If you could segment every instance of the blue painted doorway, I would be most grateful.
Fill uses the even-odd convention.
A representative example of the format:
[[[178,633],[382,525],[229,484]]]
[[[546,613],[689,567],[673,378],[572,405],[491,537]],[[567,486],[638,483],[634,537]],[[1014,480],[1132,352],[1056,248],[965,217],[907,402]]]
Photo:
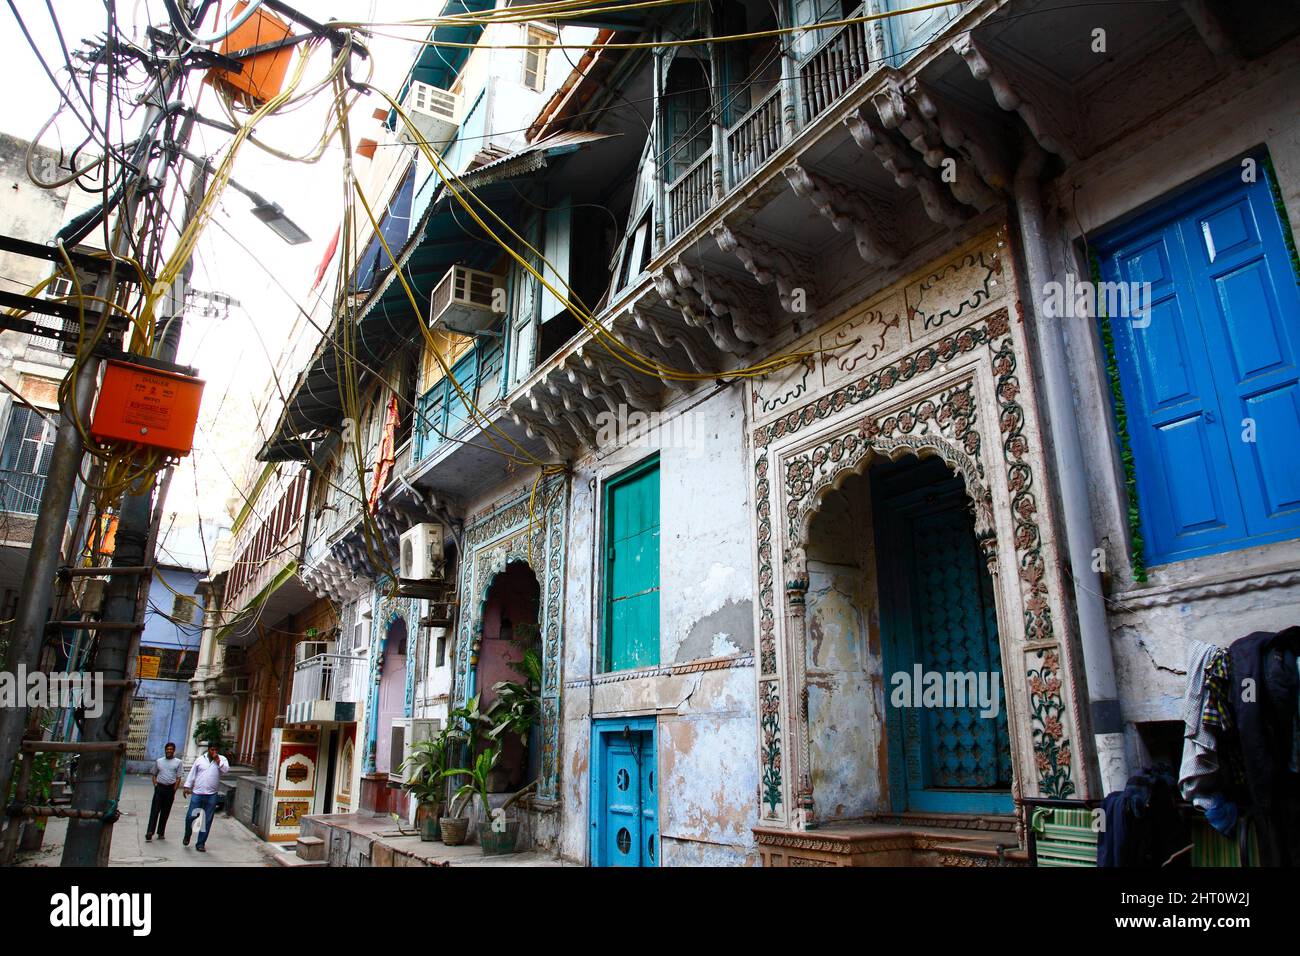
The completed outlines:
[[[963,484],[939,459],[909,459],[871,469],[881,616],[891,804],[895,812],[1010,813],[1012,768],[993,585],[975,534],[973,517]],[[925,694],[930,675],[939,675],[943,692],[940,700]],[[897,691],[907,703],[895,707]]]
[[[628,718],[593,722],[592,797],[592,864],[596,866],[615,866],[636,867],[657,866],[659,861],[658,801],[655,722],[653,718]]]

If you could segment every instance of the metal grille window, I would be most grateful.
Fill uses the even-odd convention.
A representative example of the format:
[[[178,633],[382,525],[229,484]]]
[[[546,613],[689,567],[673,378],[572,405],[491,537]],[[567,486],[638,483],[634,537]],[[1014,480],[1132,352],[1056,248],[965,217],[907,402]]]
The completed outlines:
[[[193,625],[196,606],[195,601],[192,595],[176,594],[173,597],[173,604],[171,615],[175,623],[183,625]]]
[[[8,513],[37,514],[54,439],[55,428],[52,422],[32,409],[16,405],[12,410],[0,455],[0,509]]]

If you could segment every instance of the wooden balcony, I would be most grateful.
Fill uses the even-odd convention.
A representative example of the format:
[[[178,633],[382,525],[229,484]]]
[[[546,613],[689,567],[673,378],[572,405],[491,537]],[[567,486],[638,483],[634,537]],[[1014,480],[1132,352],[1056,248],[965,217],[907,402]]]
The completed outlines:
[[[711,150],[703,155],[667,188],[668,224],[669,240],[680,235],[703,216],[713,203],[713,156]]]
[[[773,88],[764,98],[726,132],[728,184],[732,188],[752,174],[779,148],[782,142],[782,101],[779,86]]]
[[[855,23],[840,28],[813,51],[799,66],[799,73],[804,123],[810,122],[847,92],[850,87],[870,71],[870,43],[867,23]],[[856,8],[850,17],[859,17],[864,14],[865,4]]]

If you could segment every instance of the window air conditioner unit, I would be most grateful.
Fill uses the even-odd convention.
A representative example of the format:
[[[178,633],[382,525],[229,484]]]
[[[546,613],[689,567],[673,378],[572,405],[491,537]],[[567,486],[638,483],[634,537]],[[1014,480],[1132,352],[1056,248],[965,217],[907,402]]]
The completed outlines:
[[[300,663],[320,655],[335,653],[335,641],[300,641],[295,646],[295,663]]]
[[[504,290],[501,278],[493,274],[458,265],[452,267],[432,291],[429,318],[431,327],[465,335],[474,335],[486,332],[501,319],[504,313]],[[498,295],[497,288],[502,288],[502,294]]]
[[[421,141],[440,146],[449,143],[454,137],[458,128],[456,117],[460,97],[449,91],[418,81],[412,81],[402,104],[402,108],[410,120],[413,130],[399,116],[397,123],[400,139],[408,145]]]
[[[410,776],[405,764],[410,755],[412,747],[419,742],[432,739],[441,731],[441,720],[437,719],[403,717],[394,719],[391,726],[390,737],[390,779],[405,783],[409,782]]]
[[[440,523],[431,523],[416,524],[400,536],[399,574],[402,579],[416,581],[441,580],[444,576],[444,561],[443,552],[444,530]]]

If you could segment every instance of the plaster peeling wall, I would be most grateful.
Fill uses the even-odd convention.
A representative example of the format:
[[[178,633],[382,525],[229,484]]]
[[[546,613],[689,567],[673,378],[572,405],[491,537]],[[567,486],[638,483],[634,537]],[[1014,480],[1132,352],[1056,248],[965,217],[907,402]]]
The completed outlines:
[[[754,589],[743,427],[742,389],[730,388],[713,395],[706,391],[680,399],[664,411],[658,427],[632,446],[609,449],[576,465],[569,525],[564,663],[561,852],[565,858],[585,863],[588,857],[590,718],[655,714],[659,715],[660,825],[662,864],[756,862],[751,833],[757,784],[752,596]],[[598,506],[602,482],[657,451],[660,456],[660,665],[656,668],[590,677],[593,640],[600,628],[600,573],[593,565],[593,543],[601,532]]]
[[[810,585],[807,596],[809,712],[813,784],[822,816],[826,821],[852,819],[887,808],[884,721],[878,611],[869,489],[866,479],[854,478],[841,491],[829,494],[811,528],[808,566]]]
[[[1096,544],[1105,548],[1112,579],[1109,594],[1112,645],[1131,765],[1138,766],[1148,758],[1134,725],[1151,721],[1180,721],[1187,644],[1193,639],[1226,645],[1253,630],[1275,630],[1300,622],[1300,542],[1293,540],[1151,568],[1145,585],[1132,580],[1122,474],[1117,458],[1111,405],[1100,345],[1090,319],[1066,329],[1091,494]],[[1300,116],[1293,107],[1300,84],[1300,41],[1294,41],[1214,83],[1212,88],[1170,105],[1160,116],[1069,171],[1051,186],[1056,198],[1059,234],[1073,244],[1081,234],[1093,235],[1131,213],[1264,144],[1271,156],[1293,234],[1300,236]],[[1083,257],[1063,243],[1056,248],[1057,272],[1085,273]],[[1153,82],[1174,83],[1162,74],[1152,74]],[[1147,95],[1139,90],[1125,94],[1131,98]]]

